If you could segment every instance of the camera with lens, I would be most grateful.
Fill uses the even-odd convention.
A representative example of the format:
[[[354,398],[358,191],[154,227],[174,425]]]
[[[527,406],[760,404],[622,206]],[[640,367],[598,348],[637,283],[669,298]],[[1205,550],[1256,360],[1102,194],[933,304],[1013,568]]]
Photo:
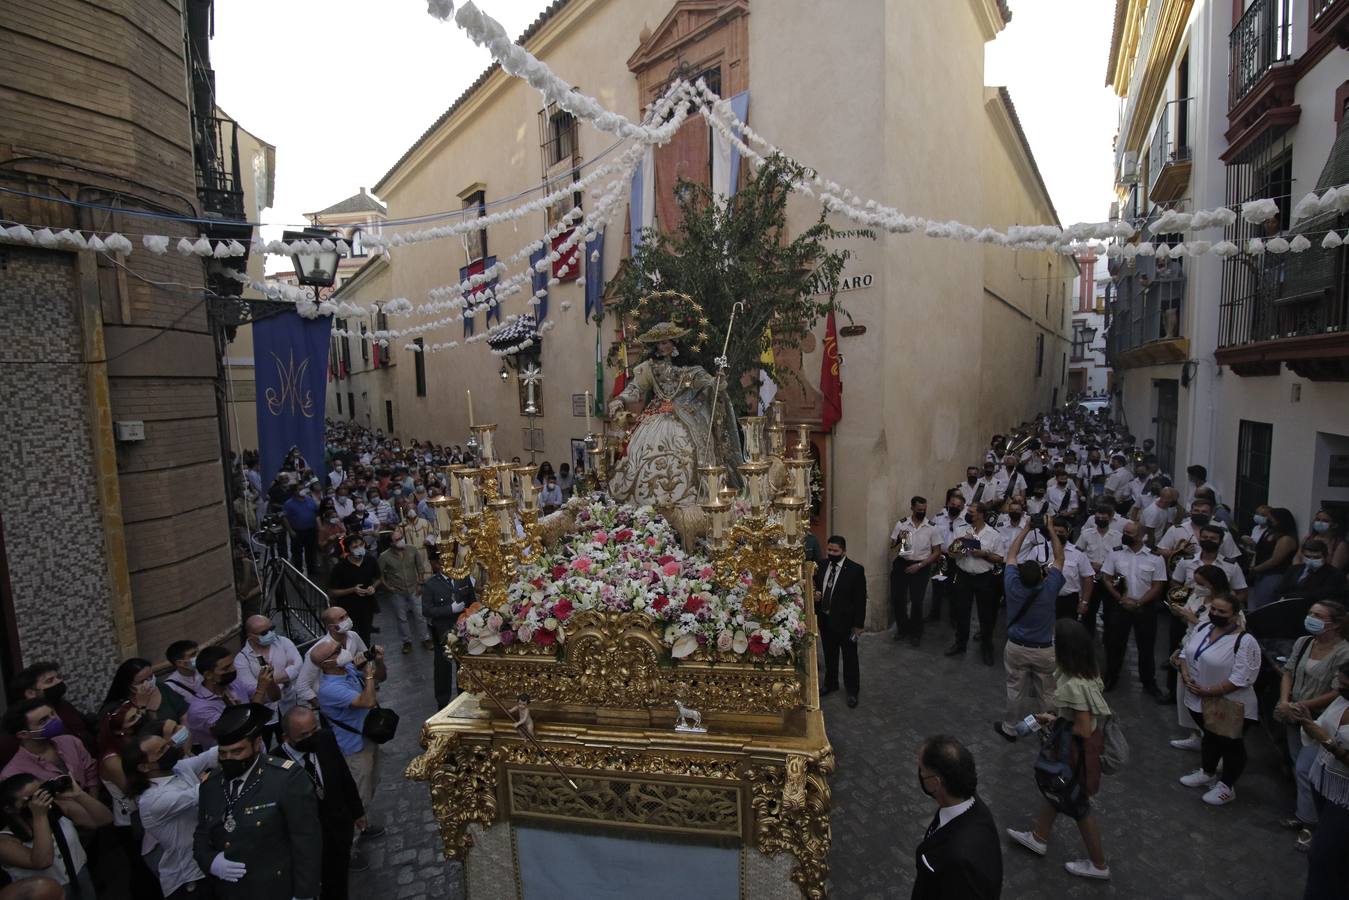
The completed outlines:
[[[279,543],[283,540],[286,531],[284,519],[281,514],[269,514],[262,519],[256,538],[262,543],[272,545]]]

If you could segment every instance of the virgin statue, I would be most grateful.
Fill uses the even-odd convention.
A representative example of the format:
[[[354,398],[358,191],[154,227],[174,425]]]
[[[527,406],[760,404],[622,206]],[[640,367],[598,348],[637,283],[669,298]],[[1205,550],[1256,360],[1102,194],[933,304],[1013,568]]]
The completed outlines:
[[[716,379],[700,365],[679,366],[677,341],[689,331],[670,322],[660,322],[637,338],[648,350],[648,357],[636,366],[624,390],[609,403],[611,417],[625,412],[637,415],[625,453],[616,464],[609,483],[609,492],[616,501],[638,505],[691,506],[697,503],[697,466],[718,464],[727,468],[727,482],[739,485],[737,466],[744,462],[735,412],[724,388],[716,390]],[[713,414],[714,394],[717,412]]]

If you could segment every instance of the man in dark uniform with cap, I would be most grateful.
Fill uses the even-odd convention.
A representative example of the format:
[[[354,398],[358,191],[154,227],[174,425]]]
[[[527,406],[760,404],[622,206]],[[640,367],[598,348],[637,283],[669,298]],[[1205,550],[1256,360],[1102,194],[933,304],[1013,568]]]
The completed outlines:
[[[198,823],[194,837],[194,858],[203,872],[207,872],[216,900],[312,900],[320,895],[320,866],[322,842],[317,803],[312,782],[293,760],[264,753],[261,732],[273,713],[267,707],[251,703],[228,707],[210,730],[219,744],[219,768],[211,772],[200,788]]]

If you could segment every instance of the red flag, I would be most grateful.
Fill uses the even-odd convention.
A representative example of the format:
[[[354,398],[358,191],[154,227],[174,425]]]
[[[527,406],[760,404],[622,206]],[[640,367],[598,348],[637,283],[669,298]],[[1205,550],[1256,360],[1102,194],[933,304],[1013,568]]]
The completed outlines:
[[[842,416],[842,383],[834,312],[831,310],[828,316],[823,348],[819,389],[823,397],[822,412],[822,430],[827,433]]]

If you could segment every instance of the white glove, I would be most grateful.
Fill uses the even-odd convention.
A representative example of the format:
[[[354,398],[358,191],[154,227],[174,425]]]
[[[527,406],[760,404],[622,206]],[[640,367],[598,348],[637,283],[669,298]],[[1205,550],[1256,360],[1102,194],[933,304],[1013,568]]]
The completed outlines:
[[[466,604],[462,602],[454,602],[451,607],[452,613],[459,613],[463,612],[466,607]]]
[[[224,881],[232,883],[239,881],[246,874],[247,868],[245,863],[228,860],[223,852],[219,852],[212,861],[209,868],[210,874]]]

